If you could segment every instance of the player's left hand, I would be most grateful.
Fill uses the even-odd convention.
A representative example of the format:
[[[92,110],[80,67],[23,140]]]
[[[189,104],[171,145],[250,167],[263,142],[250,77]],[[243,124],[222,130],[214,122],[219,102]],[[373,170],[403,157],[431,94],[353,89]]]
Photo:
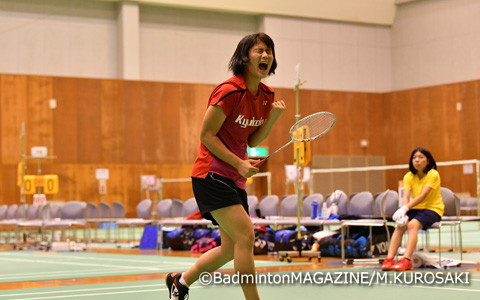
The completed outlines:
[[[272,114],[276,114],[279,115],[283,113],[285,111],[286,107],[285,102],[282,100],[277,100],[272,103],[271,112]]]
[[[404,205],[401,207],[393,214],[392,219],[396,221],[405,215],[406,213],[409,209],[406,205]]]

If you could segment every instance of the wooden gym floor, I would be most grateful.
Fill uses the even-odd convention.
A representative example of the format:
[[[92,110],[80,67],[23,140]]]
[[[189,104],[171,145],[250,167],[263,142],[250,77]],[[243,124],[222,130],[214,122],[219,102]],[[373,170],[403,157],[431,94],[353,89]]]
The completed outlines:
[[[14,251],[11,245],[0,245],[0,299],[114,299],[168,299],[168,292],[163,281],[168,272],[181,272],[193,264],[199,255],[184,251],[152,250],[105,248],[92,248],[85,252]],[[259,291],[262,299],[293,299],[300,298],[318,299],[326,297],[330,299],[374,299],[381,295],[393,299],[420,299],[426,297],[433,297],[437,300],[459,297],[463,299],[480,299],[480,264],[466,263],[459,267],[440,272],[445,276],[446,272],[468,273],[469,284],[428,284],[415,282],[405,285],[386,283],[375,283],[370,286],[363,283],[323,284],[314,283],[260,284]],[[322,257],[321,262],[314,261],[310,262],[305,258],[295,258],[292,263],[279,262],[276,255],[256,255],[256,273],[286,274],[291,273],[314,274],[367,273],[371,276],[386,273],[379,271],[379,265],[345,265],[337,258]],[[239,285],[222,284],[203,286],[196,282],[191,288],[190,299],[244,299]],[[480,233],[476,227],[464,231],[464,260],[480,262]],[[434,269],[418,269],[408,274],[425,274],[439,271]],[[233,274],[233,264],[229,263],[221,270],[221,274]],[[457,258],[460,253],[450,252],[442,252],[443,257]],[[444,239],[449,242],[447,234]]]

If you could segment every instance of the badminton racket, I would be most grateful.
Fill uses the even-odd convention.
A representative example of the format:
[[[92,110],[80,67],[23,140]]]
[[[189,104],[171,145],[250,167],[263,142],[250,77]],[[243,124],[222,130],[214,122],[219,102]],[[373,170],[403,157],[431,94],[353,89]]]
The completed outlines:
[[[289,133],[291,140],[266,157],[258,161],[253,164],[254,167],[259,167],[264,164],[266,160],[267,160],[278,153],[289,145],[293,142],[305,142],[312,141],[324,135],[332,129],[336,122],[336,118],[335,115],[329,112],[317,112],[299,120],[290,128]],[[298,133],[303,130],[303,135]]]

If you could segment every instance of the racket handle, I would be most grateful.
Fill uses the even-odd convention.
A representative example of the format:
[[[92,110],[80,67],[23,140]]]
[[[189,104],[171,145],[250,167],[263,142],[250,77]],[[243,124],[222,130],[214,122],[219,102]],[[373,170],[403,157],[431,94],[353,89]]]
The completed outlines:
[[[266,159],[261,159],[251,165],[254,167],[259,168],[265,163]],[[240,174],[233,180],[236,181],[242,178],[242,177]]]
[[[251,165],[258,168],[259,168],[265,163],[266,159],[262,159],[258,161]]]

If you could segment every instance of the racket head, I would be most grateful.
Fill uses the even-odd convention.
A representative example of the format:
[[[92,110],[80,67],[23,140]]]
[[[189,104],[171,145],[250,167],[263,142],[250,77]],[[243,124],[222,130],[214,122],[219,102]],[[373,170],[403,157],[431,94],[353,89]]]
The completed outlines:
[[[329,112],[317,112],[306,117],[296,122],[290,129],[289,133],[293,141],[301,142],[305,142],[313,140],[318,138],[324,135],[333,128],[336,122],[336,118],[335,115]]]

